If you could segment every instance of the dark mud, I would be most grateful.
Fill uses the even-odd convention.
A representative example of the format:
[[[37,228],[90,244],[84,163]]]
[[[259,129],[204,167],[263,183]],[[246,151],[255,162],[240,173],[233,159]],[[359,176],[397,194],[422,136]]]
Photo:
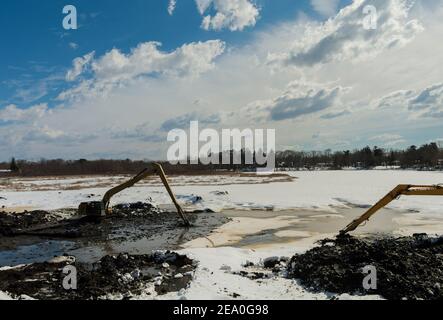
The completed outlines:
[[[0,236],[11,236],[20,231],[30,229],[34,227],[39,226],[43,227],[52,223],[58,222],[62,220],[59,215],[45,211],[38,210],[36,211],[26,211],[23,213],[12,213],[0,212]]]
[[[289,262],[287,272],[288,277],[300,280],[302,285],[313,291],[324,291],[341,294],[345,293],[361,295],[374,294],[393,300],[408,299],[443,300],[443,237],[430,237],[424,234],[418,234],[411,237],[372,239],[359,239],[349,236],[342,236],[322,241],[319,246],[303,254],[294,256]],[[367,274],[363,273],[363,268],[369,265],[374,266],[377,271],[377,290],[364,290],[363,281]]]
[[[148,203],[136,203],[114,206],[112,215],[98,220],[76,217],[76,210],[68,210],[48,212],[31,212],[24,214],[0,214],[0,266],[12,266],[26,263],[42,262],[57,256],[66,254],[76,256],[78,261],[90,263],[95,262],[106,255],[117,255],[123,252],[134,254],[148,254],[155,250],[175,250],[183,243],[207,235],[214,229],[229,221],[225,216],[207,211],[186,214],[192,224],[192,228],[185,228],[176,212],[164,212]]]
[[[77,263],[73,257],[66,257],[49,262],[31,264],[26,266],[0,271],[0,291],[6,292],[14,297],[18,298],[24,295],[38,300],[82,300],[113,299],[128,299],[141,295],[161,295],[171,292],[176,292],[187,287],[192,279],[196,263],[186,256],[167,251],[168,252],[158,252],[148,255],[135,255],[121,254],[117,256],[106,256],[94,264]],[[67,290],[63,285],[64,279],[69,272],[63,273],[66,266],[74,266],[77,273],[76,290]],[[69,280],[68,284],[73,284]]]

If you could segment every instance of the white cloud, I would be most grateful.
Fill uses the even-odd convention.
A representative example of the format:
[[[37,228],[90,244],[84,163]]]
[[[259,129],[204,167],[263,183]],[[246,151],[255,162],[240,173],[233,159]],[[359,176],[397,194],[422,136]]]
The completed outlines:
[[[68,134],[64,131],[51,128],[46,125],[42,127],[35,126],[29,129],[22,138],[25,142],[53,143],[65,145],[82,144],[82,143],[91,142],[96,136],[92,134],[80,134],[74,133]]]
[[[213,5],[214,9],[217,12],[213,15],[205,15],[202,24],[202,28],[206,30],[214,30],[218,31],[227,28],[232,31],[241,31],[247,27],[255,26],[256,23],[259,17],[259,9],[254,3],[249,0],[196,0],[198,9],[201,15],[204,15],[209,8]]]
[[[161,130],[167,132],[176,129],[183,129],[188,128],[191,121],[199,121],[200,124],[205,125],[211,124],[214,125],[220,123],[221,119],[219,114],[204,115],[203,112],[198,113],[194,112],[193,113],[189,113],[181,116],[172,118],[165,121],[161,126]]]
[[[72,69],[69,70],[66,75],[66,80],[69,81],[73,81],[80,75],[84,72],[86,67],[89,65],[92,60],[94,56],[95,52],[92,52],[87,54],[82,57],[77,57],[79,58],[74,59]]]
[[[176,6],[176,0],[169,0],[168,9],[168,14],[172,16],[175,10]]]
[[[331,16],[337,12],[338,4],[339,4],[339,0],[311,0],[311,4],[315,11],[324,16]]]
[[[362,61],[375,57],[386,50],[402,46],[410,42],[423,28],[417,20],[409,18],[410,0],[355,0],[352,4],[344,8],[333,18],[324,23],[308,24],[303,38],[295,43],[293,48],[288,52],[270,55],[270,60],[287,66],[308,67],[338,61]],[[365,30],[364,25],[365,16],[362,9],[367,5],[372,5],[377,8],[378,16],[377,30]]]
[[[392,147],[398,145],[403,144],[407,142],[401,135],[396,134],[384,133],[386,134],[377,135],[369,138],[368,140],[383,144],[380,146],[388,147]]]
[[[432,117],[443,118],[443,83],[440,83],[426,88],[419,92],[416,96],[409,100],[408,107],[410,111],[417,112],[424,117]]]
[[[128,54],[123,53],[117,49],[113,49],[97,59],[93,59],[93,53],[75,59],[73,63],[74,67],[68,73],[66,77],[68,81],[74,80],[84,72],[89,64],[93,74],[91,78],[85,80],[75,87],[63,92],[59,96],[59,100],[72,99],[79,96],[91,96],[104,95],[115,87],[123,86],[127,84],[132,80],[145,76],[159,76],[157,75],[177,77],[197,76],[213,68],[213,63],[214,59],[223,53],[225,48],[224,42],[217,40],[211,40],[204,42],[195,42],[186,44],[172,52],[163,52],[158,49],[162,45],[157,42],[151,42],[141,43]]]
[[[276,98],[270,100],[253,102],[242,110],[243,115],[247,118],[254,118],[255,120],[270,121],[281,121],[299,118],[307,115],[311,115],[319,113],[328,109],[341,107],[341,98],[348,89],[337,86],[330,86],[327,84],[310,83],[305,81],[294,81],[289,84],[284,92]]]
[[[79,45],[78,44],[74,42],[70,42],[69,45],[70,48],[74,50],[78,49]]]
[[[443,118],[443,83],[438,83],[422,89],[416,90],[403,90],[392,93],[380,99],[377,103],[377,107],[381,108],[402,109],[406,109],[413,117],[434,118]]]
[[[197,5],[198,10],[201,15],[205,15],[203,14],[208,10],[211,5],[213,1],[214,0],[195,0]]]
[[[281,96],[274,100],[270,107],[270,113],[271,119],[277,121],[296,118],[309,114],[314,114],[335,106],[339,101],[339,99],[345,90],[344,88],[338,86],[329,88],[324,85],[300,83],[298,82],[292,82],[289,86],[287,91]]]
[[[304,150],[355,148],[376,144],[380,146],[397,143],[395,148],[413,144],[419,145],[441,135],[441,118],[424,114],[438,114],[441,94],[441,66],[443,62],[443,43],[439,41],[442,29],[443,11],[412,8],[407,19],[397,19],[404,7],[382,4],[380,31],[384,36],[388,30],[400,30],[403,23],[417,19],[426,28],[426,32],[412,33],[404,45],[385,46],[373,35],[368,35],[368,44],[363,45],[360,36],[336,39],[339,43],[330,55],[319,56],[312,46],[325,37],[328,24],[309,20],[308,16],[255,31],[246,45],[237,45],[215,60],[214,50],[204,42],[200,54],[193,44],[189,44],[192,58],[182,52],[182,47],[166,53],[157,46],[152,50],[145,49],[135,55],[136,49],[124,53],[119,50],[94,58],[70,84],[70,97],[83,96],[82,101],[64,101],[62,106],[56,106],[36,120],[0,123],[0,138],[6,142],[0,145],[0,154],[7,158],[14,153],[17,157],[76,158],[114,157],[119,156],[137,159],[164,159],[169,145],[162,129],[162,125],[186,126],[188,121],[199,116],[199,120],[210,120],[209,126],[216,128],[245,128],[276,129],[276,145],[281,146],[297,146]],[[268,52],[294,52],[293,42],[306,46],[297,51],[314,55],[307,60],[319,63],[305,64],[303,68],[271,68],[267,61]],[[336,22],[355,8],[351,7],[330,20]],[[374,44],[376,48],[372,59],[363,59]],[[102,92],[110,92],[102,98],[95,98]],[[392,39],[402,38],[395,31]],[[28,131],[31,140],[23,140]],[[386,1],[392,4],[400,1]],[[383,140],[369,140],[376,137]],[[355,55],[348,53],[354,49]]]
[[[39,104],[25,109],[21,109],[14,105],[9,105],[4,108],[0,110],[0,122],[26,122],[33,121],[37,119],[41,118],[48,113],[48,108],[46,104]]]
[[[166,140],[162,135],[155,131],[155,126],[150,123],[144,123],[131,128],[112,128],[112,133],[111,135],[112,139],[125,140],[135,140],[147,142],[160,142]]]

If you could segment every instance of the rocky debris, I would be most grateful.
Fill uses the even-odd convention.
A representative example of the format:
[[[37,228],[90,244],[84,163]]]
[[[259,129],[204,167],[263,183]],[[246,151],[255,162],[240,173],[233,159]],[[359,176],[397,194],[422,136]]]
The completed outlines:
[[[234,272],[233,273],[233,274],[238,275],[254,280],[269,279],[273,277],[274,275],[270,272],[253,271],[249,271],[241,270],[242,271]]]
[[[93,265],[77,263],[73,257],[64,257],[43,263],[36,263],[11,269],[0,271],[0,291],[8,292],[12,296],[17,297],[25,295],[36,299],[53,300],[93,300],[109,298],[120,299],[126,299],[143,294],[151,295],[156,293],[160,295],[185,289],[192,279],[192,275],[197,264],[187,257],[170,251],[156,252],[150,255],[137,255],[121,254],[117,256],[106,256]],[[66,266],[75,266],[77,273],[77,290],[67,290],[63,288],[63,281],[66,275],[63,271]],[[163,268],[165,264],[169,264],[167,268]]]
[[[345,293],[366,295],[367,294],[377,294],[387,299],[399,300],[404,299],[443,299],[443,291],[441,287],[443,283],[443,237],[431,237],[425,234],[416,234],[411,237],[394,238],[390,237],[367,239],[360,239],[347,235],[321,241],[319,246],[303,254],[293,256],[288,265],[287,276],[291,278],[299,279],[302,285],[314,291],[326,291],[341,294]],[[364,290],[363,281],[368,274],[363,272],[363,268],[367,266],[375,266],[377,273],[377,290]]]
[[[251,267],[255,266],[254,265],[254,263],[250,261],[246,261],[246,262],[242,264],[242,267],[246,268]]]
[[[263,264],[265,268],[270,269],[274,267],[276,265],[280,263],[280,261],[279,257],[271,257],[264,259]]]
[[[209,208],[204,208],[206,209],[200,209],[194,210],[190,212],[186,212],[188,213],[192,213],[196,214],[203,213],[215,213],[215,211],[213,211],[213,210]]]
[[[90,221],[87,217],[79,219],[74,218],[64,222],[57,222],[49,226],[39,226],[24,230],[12,229],[13,233],[7,236],[0,234],[0,266],[11,266],[41,261],[73,251],[81,257],[82,261],[87,262],[95,261],[101,256],[103,247],[110,247],[114,255],[125,251],[131,254],[147,254],[155,250],[175,250],[182,244],[206,236],[215,229],[231,220],[227,217],[217,214],[208,213],[200,214],[187,213],[187,217],[192,224],[193,228],[184,228],[181,220],[176,212],[163,212],[159,214],[147,214],[142,216],[128,217],[113,215]],[[68,211],[64,217],[69,217]],[[77,210],[72,209],[75,215]],[[52,243],[48,247],[46,243]],[[36,247],[40,252],[36,253]]]
[[[253,280],[270,279],[277,276],[282,276],[286,274],[286,269],[289,258],[285,257],[270,257],[263,260],[256,264],[250,261],[247,261],[241,266],[246,269],[233,273]]]
[[[0,236],[27,235],[33,235],[49,237],[75,238],[97,236],[108,233],[117,222],[129,218],[134,221],[139,218],[158,219],[158,214],[163,212],[151,203],[137,202],[138,203],[122,204],[113,207],[112,214],[104,218],[88,217],[77,217],[77,209],[67,209],[51,211],[44,211],[40,210],[21,213],[0,213]]]
[[[200,203],[203,199],[202,197],[197,195],[192,194],[190,195],[179,195],[176,197],[183,201],[187,202],[189,204],[195,204]]]
[[[112,208],[113,214],[114,214],[127,217],[142,216],[150,214],[157,214],[161,212],[161,210],[153,204],[148,202],[138,202],[136,203],[131,203],[119,204],[115,206]]]
[[[22,213],[14,213],[0,212],[0,235],[6,236],[10,235],[14,233],[14,231],[28,229],[33,227],[46,225],[52,223],[63,220],[60,214],[40,210],[34,211],[26,211]]]
[[[221,191],[215,190],[217,191],[213,191],[209,193],[219,196],[224,196],[229,195],[229,192],[227,191]]]
[[[275,273],[279,273],[283,270],[286,269],[287,263],[289,259],[290,258],[284,257],[270,257],[263,260],[263,265],[265,269],[273,269],[271,270]]]

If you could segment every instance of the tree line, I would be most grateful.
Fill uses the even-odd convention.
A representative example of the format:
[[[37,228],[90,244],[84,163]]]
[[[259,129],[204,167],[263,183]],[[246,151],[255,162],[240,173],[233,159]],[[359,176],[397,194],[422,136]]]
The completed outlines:
[[[429,170],[436,169],[443,170],[443,149],[435,143],[429,143],[419,147],[413,146],[403,150],[386,149],[368,146],[361,149],[338,151],[333,152],[329,150],[321,151],[278,151],[275,155],[277,169],[302,169],[313,170],[318,168],[336,170],[347,168],[371,169],[379,166]],[[136,174],[150,165],[151,161],[116,160],[89,160],[85,159],[73,160],[65,160],[61,159],[33,161],[17,160],[13,159],[9,162],[0,163],[0,170],[10,170],[9,175],[34,176],[90,175]],[[173,165],[166,162],[162,162],[166,172],[170,174],[208,174],[218,171],[251,171],[264,165],[258,165],[254,156],[252,165],[246,161],[249,151],[229,151],[230,164],[222,164],[222,154],[218,154],[219,164],[185,164]],[[234,164],[234,157],[240,157],[240,164]]]
[[[297,168],[304,168],[311,169],[320,167],[330,169],[341,169],[351,167],[355,168],[368,169],[380,166],[419,169],[441,169],[443,166],[443,149],[436,143],[429,143],[418,147],[413,145],[404,150],[384,149],[376,146],[372,148],[368,146],[361,149],[340,151],[332,152],[331,150],[306,152],[300,151],[283,151],[276,154],[278,167]]]

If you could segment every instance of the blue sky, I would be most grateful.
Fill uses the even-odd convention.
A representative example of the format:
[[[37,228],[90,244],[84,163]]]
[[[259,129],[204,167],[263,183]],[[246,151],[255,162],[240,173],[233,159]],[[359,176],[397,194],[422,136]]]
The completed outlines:
[[[142,41],[158,41],[163,44],[162,49],[168,51],[187,43],[195,41],[203,41],[216,38],[227,42],[232,45],[240,45],[248,40],[254,32],[271,25],[292,19],[301,11],[319,19],[324,19],[312,7],[309,0],[300,1],[288,0],[260,0],[255,2],[261,8],[260,19],[254,28],[247,28],[241,32],[232,32],[228,30],[214,31],[206,31],[201,28],[201,17],[194,2],[190,0],[178,1],[174,15],[170,16],[167,11],[168,0],[132,0],[128,3],[120,0],[77,0],[68,2],[76,6],[78,13],[79,30],[67,31],[62,28],[62,8],[68,3],[63,0],[40,1],[36,0],[3,0],[0,15],[0,36],[4,48],[1,52],[0,77],[0,107],[12,103],[25,107],[39,102],[53,99],[64,86],[63,80],[65,72],[71,65],[73,59],[80,55],[94,51],[100,56],[115,46],[126,52]],[[50,77],[54,79],[48,82],[47,95],[41,96],[43,88],[36,86],[35,81]],[[74,50],[71,45],[79,46]]]
[[[443,63],[443,45],[440,40],[443,29],[443,0],[416,1],[406,0],[176,0],[175,10],[168,12],[169,0],[133,0],[126,2],[115,0],[79,0],[73,1],[3,0],[0,12],[0,36],[2,47],[0,51],[0,161],[13,157],[29,159],[50,158],[164,158],[168,147],[166,127],[184,127],[192,120],[199,120],[202,125],[216,128],[276,128],[277,149],[332,150],[351,149],[368,145],[392,148],[443,140],[440,127],[443,116],[443,81],[440,70]],[[62,8],[70,3],[77,8],[79,29],[67,31],[62,28]],[[369,5],[377,10],[377,29],[366,29],[364,10]]]

